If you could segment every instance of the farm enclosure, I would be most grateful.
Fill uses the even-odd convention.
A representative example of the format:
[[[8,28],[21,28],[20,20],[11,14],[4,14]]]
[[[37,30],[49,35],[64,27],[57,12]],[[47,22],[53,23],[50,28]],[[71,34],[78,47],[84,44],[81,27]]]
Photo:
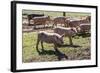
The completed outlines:
[[[44,49],[45,49],[42,53],[41,48],[39,44],[39,48],[41,52],[39,55],[38,52],[36,50],[37,34],[40,30],[41,31],[53,32],[53,28],[49,27],[51,28],[44,28],[44,27],[37,29],[39,28],[35,29],[34,30],[34,26],[29,26],[28,24],[27,15],[30,14],[44,14],[46,16],[50,16],[50,17],[53,21],[53,18],[60,16],[63,16],[63,12],[46,11],[41,11],[27,10],[23,10],[22,15],[23,13],[23,24],[22,22],[23,28],[23,37],[22,35],[23,41],[22,58],[24,63],[33,62],[41,62],[52,61],[67,60],[65,61],[70,60],[82,60],[91,59],[91,46],[90,48],[91,42],[91,38],[90,33],[85,34],[77,35],[73,37],[73,41],[74,45],[70,46],[69,43],[69,39],[66,37],[64,37],[64,45],[58,47],[59,53],[56,53],[53,47],[53,44],[50,44],[44,43]],[[79,12],[81,13],[71,12],[66,12],[66,17],[69,17],[73,19],[81,19],[91,15],[90,13],[83,13]],[[49,25],[52,26],[52,24]],[[61,26],[60,23],[59,26]],[[48,26],[47,24],[46,26]],[[38,25],[37,27],[39,27]]]

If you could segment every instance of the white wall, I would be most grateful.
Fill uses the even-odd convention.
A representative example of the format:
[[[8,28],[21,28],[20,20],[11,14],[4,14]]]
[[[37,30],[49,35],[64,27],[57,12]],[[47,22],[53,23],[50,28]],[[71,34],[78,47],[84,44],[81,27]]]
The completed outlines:
[[[1,0],[0,3],[0,73],[11,73],[10,70],[10,1],[12,0]],[[49,2],[64,3],[71,4],[71,3],[75,4],[79,4],[94,5],[98,5],[100,8],[100,0],[33,0],[34,1],[45,2]],[[99,68],[89,68],[75,69],[58,70],[48,71],[41,71],[43,72],[38,71],[37,73],[49,73],[53,72],[58,73],[93,73],[91,72],[95,73],[93,72],[99,73],[100,71],[100,67],[97,67]],[[99,45],[98,52],[99,52],[100,52],[100,48],[99,50],[100,46]],[[100,13],[100,9],[99,8],[99,13]],[[99,37],[100,37],[100,33],[99,32]],[[99,56],[99,61],[100,61],[100,58]],[[100,17],[97,18],[100,19]],[[97,26],[100,27],[100,25]],[[99,62],[99,66],[100,66],[100,64]],[[100,14],[99,15],[97,16],[100,16]],[[100,22],[100,20],[99,22],[98,25]],[[100,29],[98,30],[99,31],[100,31]],[[100,57],[100,53],[99,54],[99,55]],[[23,0],[25,1],[27,0]],[[31,1],[33,1],[31,0],[29,0]],[[99,38],[98,40],[100,40]]]

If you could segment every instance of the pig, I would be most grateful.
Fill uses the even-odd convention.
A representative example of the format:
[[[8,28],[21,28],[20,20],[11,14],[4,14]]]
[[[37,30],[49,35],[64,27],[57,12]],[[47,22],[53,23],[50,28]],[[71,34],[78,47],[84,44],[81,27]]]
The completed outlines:
[[[50,33],[49,31],[49,33],[45,31],[40,31],[39,33],[38,31],[37,38],[37,42],[36,47],[37,51],[39,51],[38,48],[39,42],[41,42],[42,51],[43,49],[44,51],[43,42],[50,44],[54,44],[54,48],[57,48],[57,45],[62,45],[63,43],[63,36],[65,35],[62,35],[62,36],[56,33]]]
[[[63,34],[69,38],[69,41],[70,45],[73,45],[72,39],[72,35],[73,37],[77,32],[76,28],[74,28],[66,27],[68,28],[64,27],[58,27],[54,28],[54,33],[59,33],[57,34],[62,35]]]

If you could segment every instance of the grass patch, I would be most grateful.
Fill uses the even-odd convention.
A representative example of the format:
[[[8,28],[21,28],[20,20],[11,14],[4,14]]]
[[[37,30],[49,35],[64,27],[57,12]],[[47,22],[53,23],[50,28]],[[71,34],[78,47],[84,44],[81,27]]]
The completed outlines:
[[[90,37],[86,37],[78,36],[73,37],[73,41],[74,45],[72,46],[69,45],[69,40],[66,36],[64,39],[64,43],[66,43],[62,46],[58,47],[58,51],[60,52],[55,52],[54,47],[53,49],[53,44],[50,44],[44,43],[44,47],[45,51],[42,52],[40,44],[39,45],[39,50],[41,51],[40,55],[36,50],[37,34],[37,32],[32,32],[30,33],[23,33],[23,49],[22,58],[24,63],[31,62],[40,62],[51,61],[66,60],[80,60],[89,59],[91,58],[90,47]]]
[[[23,12],[21,12],[25,15],[34,14],[43,14],[47,16],[50,16],[50,18],[58,17],[59,16],[63,16],[63,12],[61,11],[62,12],[58,11],[49,11],[35,10],[23,10]],[[65,12],[66,17],[79,18],[86,16],[90,16],[91,14],[90,13],[76,12]]]

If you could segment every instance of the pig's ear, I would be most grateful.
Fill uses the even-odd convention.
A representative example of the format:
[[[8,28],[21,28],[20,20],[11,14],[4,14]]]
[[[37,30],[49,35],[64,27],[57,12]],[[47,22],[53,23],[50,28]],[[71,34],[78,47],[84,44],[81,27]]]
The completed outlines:
[[[62,38],[66,35],[64,33],[62,36],[61,34],[61,38]]]
[[[71,29],[73,32],[74,28],[74,27],[72,27]]]
[[[75,31],[77,29],[73,27],[73,28],[70,29],[73,31]]]
[[[76,27],[77,32],[80,32],[81,30],[82,29],[78,26],[79,27]]]

